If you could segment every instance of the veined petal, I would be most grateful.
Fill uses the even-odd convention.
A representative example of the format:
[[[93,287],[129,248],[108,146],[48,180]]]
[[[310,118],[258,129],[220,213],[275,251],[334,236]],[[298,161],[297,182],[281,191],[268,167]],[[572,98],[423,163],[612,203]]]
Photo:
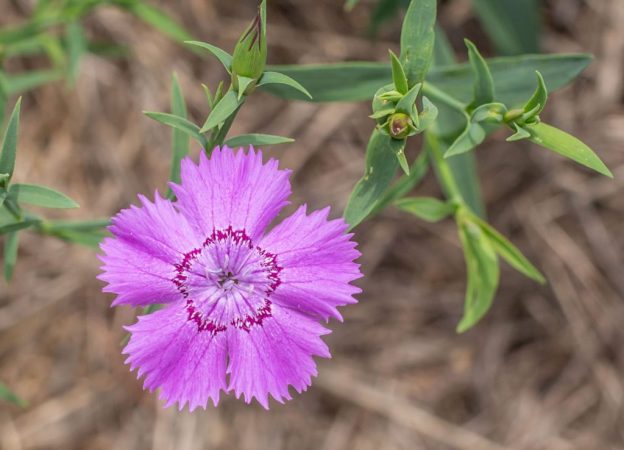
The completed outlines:
[[[248,404],[255,398],[267,410],[269,394],[280,403],[290,399],[289,386],[291,386],[299,393],[306,390],[311,383],[311,378],[317,375],[317,370],[313,355],[329,359],[330,355],[327,345],[319,337],[330,332],[317,322],[307,316],[273,305],[271,317],[267,318],[259,325],[246,330],[231,328],[227,332],[230,360],[228,371],[230,377],[229,388],[233,390],[238,399],[242,394]]]
[[[207,236],[215,229],[225,229],[229,227],[244,230],[251,239],[256,239],[275,218],[286,204],[291,191],[288,178],[290,171],[278,169],[278,162],[272,159],[263,164],[261,151],[255,152],[252,147],[247,153],[241,149],[236,152],[227,147],[215,148],[209,160],[202,152],[198,166],[194,164],[190,158],[183,160],[181,166],[182,185],[170,184],[177,198],[177,207],[192,223],[198,232]]]
[[[191,412],[198,407],[206,408],[209,398],[217,406],[221,391],[226,389],[227,344],[225,333],[215,334],[199,331],[195,323],[187,319],[187,312],[182,301],[148,315],[140,316],[135,324],[126,328],[131,334],[130,340],[122,353],[129,355],[126,361],[131,366],[131,370],[138,369],[138,377],[145,376],[144,387],[151,391],[160,387],[160,398],[165,400],[167,407],[177,403],[180,410],[188,403]]]
[[[309,314],[317,315],[326,320],[331,317],[343,320],[336,307],[357,302],[352,296],[362,291],[349,283],[362,276],[359,267],[354,261],[361,255],[355,248],[357,244],[349,239],[353,236],[346,233],[347,225],[343,219],[328,220],[329,208],[306,215],[306,208],[304,204],[291,216],[287,218],[262,239],[260,246],[277,255],[279,265],[282,269],[280,275],[281,283],[272,296],[272,300],[277,304]]]
[[[143,196],[139,196],[143,206],[133,206],[118,213],[112,220],[112,225],[108,228],[114,237],[105,239],[100,247],[104,254],[100,256],[103,272],[98,278],[108,283],[103,291],[118,294],[112,305],[125,304],[140,306],[155,303],[168,303],[180,298],[179,293],[171,280],[175,274],[175,268],[186,251],[195,247],[204,239],[197,235],[187,221],[175,208],[171,202],[163,199],[156,192],[154,204]]]

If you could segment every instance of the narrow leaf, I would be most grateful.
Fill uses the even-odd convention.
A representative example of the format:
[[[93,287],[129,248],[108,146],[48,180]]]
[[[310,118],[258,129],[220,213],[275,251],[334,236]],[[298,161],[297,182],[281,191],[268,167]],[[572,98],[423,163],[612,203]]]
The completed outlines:
[[[398,140],[401,144],[399,147],[398,144],[395,151],[399,164],[405,175],[409,175],[410,168],[408,163],[404,152],[406,143],[405,139]]]
[[[8,76],[6,80],[6,85],[7,93],[11,95],[17,95],[34,89],[38,87],[64,78],[64,74],[62,70],[58,69],[53,69],[49,70],[38,70],[22,73],[16,75]]]
[[[199,134],[200,140],[205,140],[198,132],[198,127],[187,120],[187,108],[177,75],[174,73],[172,78],[171,93],[171,107],[172,115],[187,121],[185,131],[173,126],[172,143],[172,156],[169,181],[180,184],[180,165],[183,158],[189,154],[189,129],[192,129],[192,132]],[[167,195],[170,199],[174,195],[169,187]],[[189,122],[192,127],[189,128]]]
[[[470,121],[464,131],[453,143],[444,155],[445,158],[447,158],[465,153],[473,149],[484,141],[486,137],[486,133],[483,127],[477,123],[472,122]]]
[[[526,276],[543,285],[546,281],[544,277],[539,271],[521,252],[521,251],[499,232],[486,222],[476,217],[472,217],[473,221],[478,224],[489,239],[495,250],[498,254],[514,268]]]
[[[412,0],[406,13],[402,28],[401,37],[401,51],[400,58],[408,80],[409,87],[423,82],[432,62],[435,40],[435,32],[434,30],[436,19],[437,0]]]
[[[198,47],[204,49],[208,51],[219,60],[224,67],[229,73],[231,71],[232,61],[232,56],[225,51],[211,44],[199,41],[185,41],[185,45],[186,44]]]
[[[265,72],[260,80],[258,87],[266,86],[272,84],[277,84],[284,85],[288,86],[305,95],[310,99],[312,99],[312,96],[305,87],[300,84],[299,82],[287,75],[279,72]]]
[[[494,99],[494,83],[492,75],[486,62],[479,52],[475,45],[467,39],[465,39],[465,43],[468,49],[469,61],[472,68],[474,80],[474,97],[471,104],[472,108],[488,103],[491,103]]]
[[[253,133],[255,134],[247,134],[236,136],[225,141],[225,145],[233,148],[242,147],[246,147],[250,145],[257,146],[275,145],[294,142],[294,139],[286,137],[264,134]]]
[[[5,234],[23,229],[27,228],[40,222],[39,220],[33,219],[24,219],[26,220],[16,222],[8,223],[0,225],[0,234]]]
[[[211,130],[227,120],[238,108],[242,103],[244,99],[239,100],[235,91],[229,90],[225,95],[213,109],[210,113],[206,121],[200,131],[200,134]]]
[[[5,238],[4,247],[4,263],[3,267],[4,277],[8,283],[12,278],[13,273],[17,258],[19,242],[19,234],[17,231],[6,234]]]
[[[80,61],[87,49],[87,43],[82,26],[78,22],[72,21],[67,26],[67,36],[68,58],[69,85],[72,86],[75,84],[80,68]]]
[[[21,98],[19,98],[15,106],[11,115],[4,135],[0,156],[0,174],[8,174],[10,180],[14,170],[15,164],[19,126],[21,102]]]
[[[575,137],[563,131],[542,122],[537,124],[526,124],[525,128],[531,135],[530,140],[561,155],[608,177],[613,178],[612,173],[594,152],[585,144]]]
[[[455,207],[449,203],[430,197],[411,197],[398,200],[395,204],[397,207],[418,217],[428,222],[435,223],[449,216],[454,213]]]
[[[393,82],[396,90],[402,94],[406,94],[409,90],[408,81],[405,73],[401,63],[396,55],[391,51],[389,51],[390,55],[392,71]]]
[[[181,131],[193,138],[205,149],[207,145],[207,139],[200,131],[200,127],[186,119],[172,114],[157,112],[145,112],[145,115],[152,119]]]
[[[460,237],[466,263],[468,279],[463,317],[456,329],[460,333],[465,332],[476,324],[487,312],[491,307],[499,282],[500,271],[496,254],[488,238],[477,225],[469,221],[460,220],[458,224]]]
[[[524,111],[527,112],[535,110],[534,115],[539,114],[544,108],[546,104],[548,97],[548,91],[543,77],[539,71],[536,71],[538,85],[533,95],[529,100],[524,106]]]
[[[411,115],[415,102],[423,84],[418,83],[411,88],[401,99],[396,106],[396,111],[401,112],[408,115]]]
[[[43,186],[28,184],[12,184],[9,189],[10,195],[14,197],[18,203],[22,203],[49,208],[59,208],[63,209],[68,208],[76,208],[80,206],[77,203],[67,196],[55,190]]]
[[[130,11],[140,19],[171,38],[180,42],[191,40],[192,38],[188,31],[173,19],[166,13],[160,9],[152,5],[142,1],[134,1],[126,3],[120,3],[120,6],[124,7]]]
[[[376,130],[371,135],[367,148],[365,173],[356,185],[351,195],[344,214],[345,219],[352,229],[368,216],[375,206],[376,202],[381,198],[394,177],[398,166],[396,151],[404,144]]]

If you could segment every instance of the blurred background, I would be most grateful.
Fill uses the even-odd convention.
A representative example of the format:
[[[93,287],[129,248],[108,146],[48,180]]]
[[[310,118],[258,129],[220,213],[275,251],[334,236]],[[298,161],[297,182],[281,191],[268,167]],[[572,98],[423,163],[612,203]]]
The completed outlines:
[[[552,95],[545,113],[548,121],[588,142],[613,170],[616,180],[601,177],[527,143],[505,144],[506,133],[493,135],[478,151],[479,170],[491,222],[514,241],[546,275],[550,283],[542,288],[505,266],[494,309],[474,330],[460,336],[453,331],[461,315],[465,284],[465,267],[453,222],[431,225],[391,208],[356,229],[364,274],[359,305],[343,308],[345,323],[330,323],[333,360],[319,362],[320,375],[309,390],[284,406],[273,402],[269,411],[225,396],[220,407],[191,413],[163,408],[156,395],[145,393],[121,356],[122,326],[135,321],[132,309],[110,308],[111,296],[101,293],[102,283],[95,279],[99,265],[94,250],[23,232],[14,280],[0,288],[0,379],[29,403],[24,408],[0,402],[0,449],[249,449],[604,450],[624,449],[624,286],[623,265],[624,173],[624,2],[620,0],[550,0],[539,3],[541,31],[529,27],[525,46],[539,45],[543,52],[592,52],[596,59],[573,85]],[[25,93],[15,181],[43,184],[65,192],[81,204],[81,209],[52,215],[59,218],[105,218],[136,200],[136,194],[163,191],[169,170],[171,130],[143,116],[143,110],[168,111],[171,73],[177,71],[192,116],[198,123],[207,113],[200,82],[213,86],[227,76],[217,61],[206,55],[201,57],[120,8],[100,7],[83,20],[87,37],[125,46],[126,54],[87,55],[81,60],[74,87],[58,80]],[[293,171],[294,204],[305,202],[316,208],[329,204],[338,217],[362,169],[366,141],[372,128],[369,104],[312,104],[282,101],[258,92],[244,107],[231,133],[262,132],[294,137],[297,142],[268,151]],[[269,5],[269,63],[386,60],[388,47],[397,51],[401,14],[393,10],[401,1],[384,1],[387,9],[376,9],[378,1],[364,0],[349,14],[340,0],[270,0]],[[197,38],[230,50],[255,11],[255,1],[197,0],[153,1]],[[440,19],[460,60],[466,60],[462,39],[469,36],[487,56],[515,51],[496,46],[470,0],[447,0],[440,3]],[[0,0],[0,28],[21,24],[31,15],[33,0]],[[5,68],[10,74],[47,67],[48,59],[29,56],[9,59]],[[440,195],[431,174],[417,192]]]

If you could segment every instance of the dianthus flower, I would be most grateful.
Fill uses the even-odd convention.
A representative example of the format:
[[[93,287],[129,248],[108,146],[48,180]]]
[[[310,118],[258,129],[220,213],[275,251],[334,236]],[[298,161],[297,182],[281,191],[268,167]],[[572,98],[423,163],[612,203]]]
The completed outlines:
[[[269,394],[279,402],[290,399],[289,385],[299,392],[306,390],[317,370],[313,356],[328,358],[330,353],[321,336],[330,332],[318,322],[332,317],[343,320],[336,307],[356,302],[352,295],[361,291],[349,283],[362,275],[355,261],[359,254],[343,219],[328,220],[329,208],[307,214],[305,205],[267,232],[268,227],[285,205],[290,194],[289,171],[279,169],[275,159],[263,164],[261,152],[216,148],[209,160],[203,153],[197,166],[189,157],[181,162],[181,185],[170,184],[177,200],[172,202],[156,193],[154,203],[140,195],[142,206],[123,210],[114,217],[110,229],[112,236],[101,243],[103,267],[99,278],[108,283],[104,290],[118,295],[112,304],[139,307],[164,303],[163,308],[151,314],[139,316],[137,322],[126,328],[132,336],[123,351],[132,370],[145,377],[144,387],[151,391],[160,387],[160,396],[169,406],[177,402],[180,410],[188,403],[190,410],[207,405],[209,398],[217,406],[221,391],[234,393],[249,403],[254,398],[267,409]]]

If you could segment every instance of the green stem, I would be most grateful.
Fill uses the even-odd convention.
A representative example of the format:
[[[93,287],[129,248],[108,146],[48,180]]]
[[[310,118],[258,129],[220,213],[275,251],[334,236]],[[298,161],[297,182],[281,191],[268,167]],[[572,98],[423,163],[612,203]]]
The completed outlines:
[[[449,95],[434,85],[427,82],[423,84],[422,93],[431,99],[439,101],[464,114],[466,113],[466,109],[467,105]]]
[[[223,124],[223,125],[217,132],[214,136],[211,136],[208,146],[205,150],[209,157],[216,146],[222,146],[229,131],[234,121],[244,102],[244,100],[238,107]]]
[[[463,204],[465,203],[458,184],[448,163],[444,158],[442,148],[437,136],[430,132],[425,132],[425,138],[427,143],[427,147],[431,156],[431,162],[435,168],[439,180],[445,193],[450,201],[459,204]]]

